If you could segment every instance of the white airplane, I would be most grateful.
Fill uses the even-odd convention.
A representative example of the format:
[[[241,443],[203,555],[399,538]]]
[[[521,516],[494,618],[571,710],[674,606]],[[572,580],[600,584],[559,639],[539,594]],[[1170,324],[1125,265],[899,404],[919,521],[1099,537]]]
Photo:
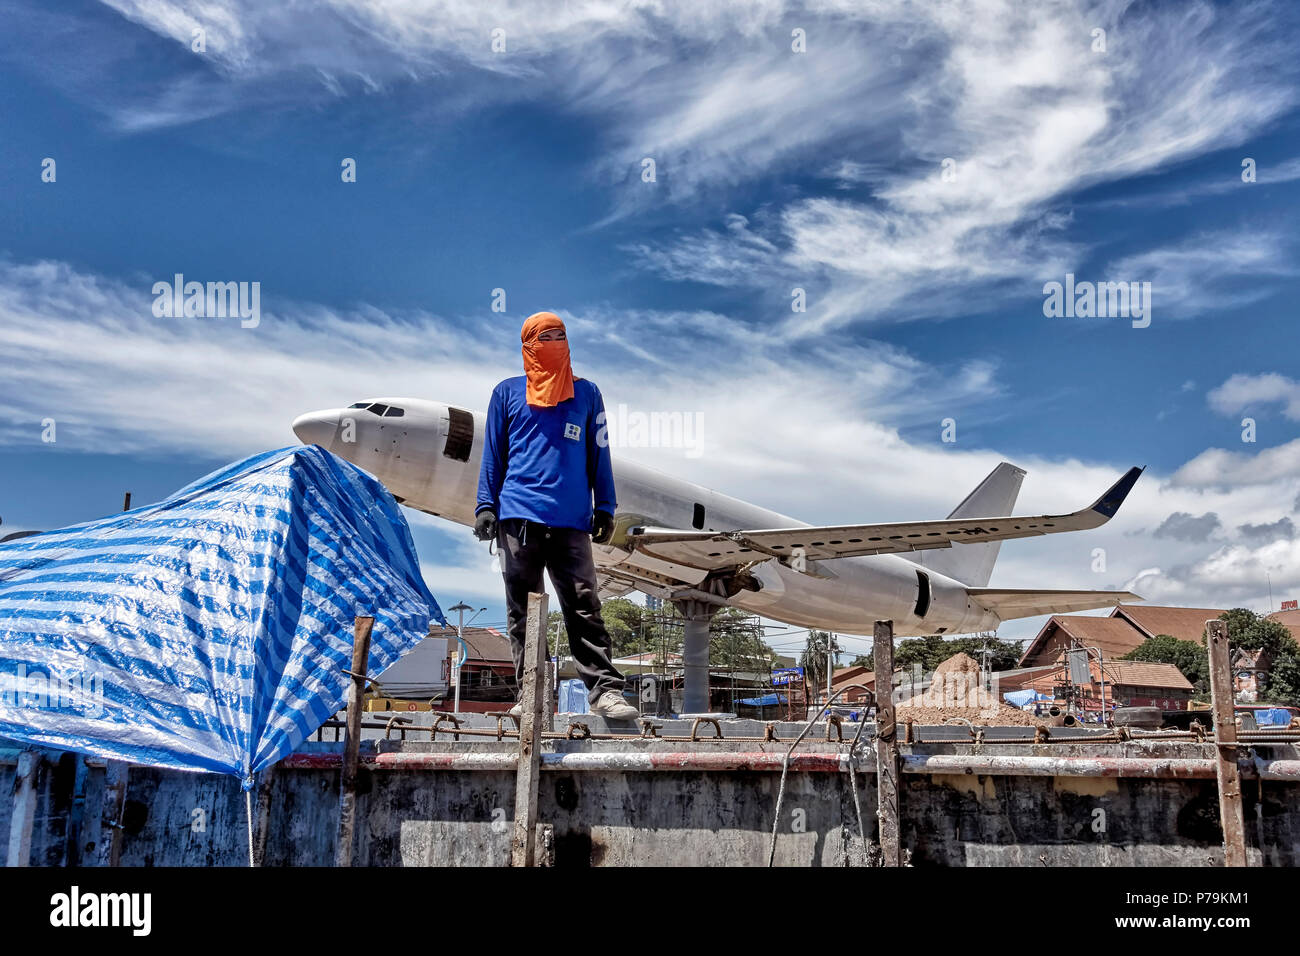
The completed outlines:
[[[630,461],[613,461],[618,507],[612,541],[592,547],[602,596],[623,595],[634,589],[695,608],[727,604],[788,624],[851,634],[870,634],[877,620],[892,620],[896,635],[955,634],[994,630],[1004,620],[1105,607],[1142,598],[1126,591],[987,588],[1002,540],[1095,528],[1111,519],[1144,469],[1131,468],[1090,507],[1064,515],[1010,517],[1025,471],[1001,462],[944,520],[816,527]],[[472,528],[486,415],[426,399],[393,398],[362,401],[347,408],[310,412],[293,421],[293,431],[303,443],[320,445],[377,477],[402,504]],[[688,652],[688,666],[700,665]]]

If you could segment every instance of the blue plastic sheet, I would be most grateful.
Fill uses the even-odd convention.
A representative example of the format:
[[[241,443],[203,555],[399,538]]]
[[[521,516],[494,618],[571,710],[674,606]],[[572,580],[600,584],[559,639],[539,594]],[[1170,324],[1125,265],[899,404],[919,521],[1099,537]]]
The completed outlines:
[[[1257,726],[1285,727],[1290,724],[1292,717],[1292,712],[1284,708],[1257,708],[1252,711]]]
[[[375,677],[425,636],[431,616],[445,625],[444,615],[423,581],[409,529],[394,499],[378,481],[317,446],[295,446],[254,456],[221,469],[161,501],[125,513],[0,545],[0,737],[148,765],[236,774],[249,786],[253,774],[291,752],[344,704],[355,615],[374,615],[368,671]]]
[[[1014,707],[1022,708],[1030,703],[1038,701],[1050,700],[1051,698],[1044,694],[1039,693],[1031,689],[1010,692],[1003,694],[1003,699]]]
[[[585,714],[589,712],[588,690],[583,680],[562,680],[559,685],[559,694],[558,709],[560,713]]]
[[[775,693],[771,693],[757,697],[737,700],[735,704],[757,707],[762,707],[773,706],[785,703],[785,698]]]

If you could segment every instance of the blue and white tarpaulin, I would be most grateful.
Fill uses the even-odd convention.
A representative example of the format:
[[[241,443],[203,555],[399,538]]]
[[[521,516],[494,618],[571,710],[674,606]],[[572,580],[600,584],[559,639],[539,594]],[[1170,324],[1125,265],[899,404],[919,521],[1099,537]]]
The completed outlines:
[[[392,496],[379,482],[315,445],[266,452],[225,467],[159,502],[114,516],[0,545],[0,737],[148,765],[236,774],[249,786],[252,775],[290,753],[345,703],[355,615],[374,615],[368,674],[375,677],[426,636],[430,616],[445,625],[444,615],[422,579],[410,531]]]

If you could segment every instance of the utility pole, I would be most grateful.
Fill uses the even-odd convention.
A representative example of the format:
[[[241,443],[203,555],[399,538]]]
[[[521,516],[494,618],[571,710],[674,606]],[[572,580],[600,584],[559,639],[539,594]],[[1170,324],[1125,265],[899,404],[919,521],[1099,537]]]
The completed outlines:
[[[457,634],[458,642],[457,657],[453,677],[455,689],[454,694],[454,713],[459,714],[461,683],[460,679],[461,669],[468,656],[468,650],[463,638],[463,631],[465,623],[464,616],[465,611],[475,610],[462,601],[448,610],[458,612]],[[479,608],[475,615],[482,612],[485,608]]]
[[[834,634],[827,633],[827,679],[826,686],[827,704],[829,705],[832,694],[832,678],[834,666],[833,661]]]

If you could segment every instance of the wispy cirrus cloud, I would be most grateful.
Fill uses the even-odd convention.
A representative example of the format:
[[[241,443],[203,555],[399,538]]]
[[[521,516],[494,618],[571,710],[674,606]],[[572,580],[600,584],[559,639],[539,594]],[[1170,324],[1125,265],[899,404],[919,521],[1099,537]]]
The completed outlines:
[[[914,109],[899,129],[900,143],[871,174],[872,195],[866,199],[800,198],[766,215],[758,228],[729,225],[638,247],[642,267],[669,278],[777,291],[793,282],[816,289],[807,314],[785,320],[790,332],[810,336],[857,321],[959,315],[975,296],[986,305],[1026,298],[1025,288],[1078,266],[1089,250],[1069,233],[1068,196],[1082,188],[1142,174],[1241,140],[1293,106],[1292,91],[1240,68],[1241,57],[1263,56],[1288,73],[1287,55],[1258,21],[1232,21],[1208,5],[1191,4],[1140,13],[1133,9],[1058,5],[1037,9],[1000,7],[1001,16],[968,20],[949,7],[931,9],[930,50],[942,67],[911,79],[908,98]],[[1241,235],[1194,240],[1120,262],[1155,272],[1179,307],[1193,305],[1179,281],[1193,269],[1211,267],[1217,275],[1284,276],[1285,246],[1272,237]],[[1203,308],[1252,301],[1258,290],[1198,298]],[[1081,38],[1104,22],[1112,40],[1105,54],[1096,53]],[[840,167],[856,174],[852,155]]]
[[[1180,241],[1121,258],[1106,265],[1101,274],[1118,280],[1151,282],[1153,302],[1161,317],[1168,319],[1188,318],[1216,310],[1241,306],[1262,300],[1273,292],[1266,279],[1300,275],[1294,260],[1294,242],[1289,235],[1269,228],[1243,227],[1194,235]]]

